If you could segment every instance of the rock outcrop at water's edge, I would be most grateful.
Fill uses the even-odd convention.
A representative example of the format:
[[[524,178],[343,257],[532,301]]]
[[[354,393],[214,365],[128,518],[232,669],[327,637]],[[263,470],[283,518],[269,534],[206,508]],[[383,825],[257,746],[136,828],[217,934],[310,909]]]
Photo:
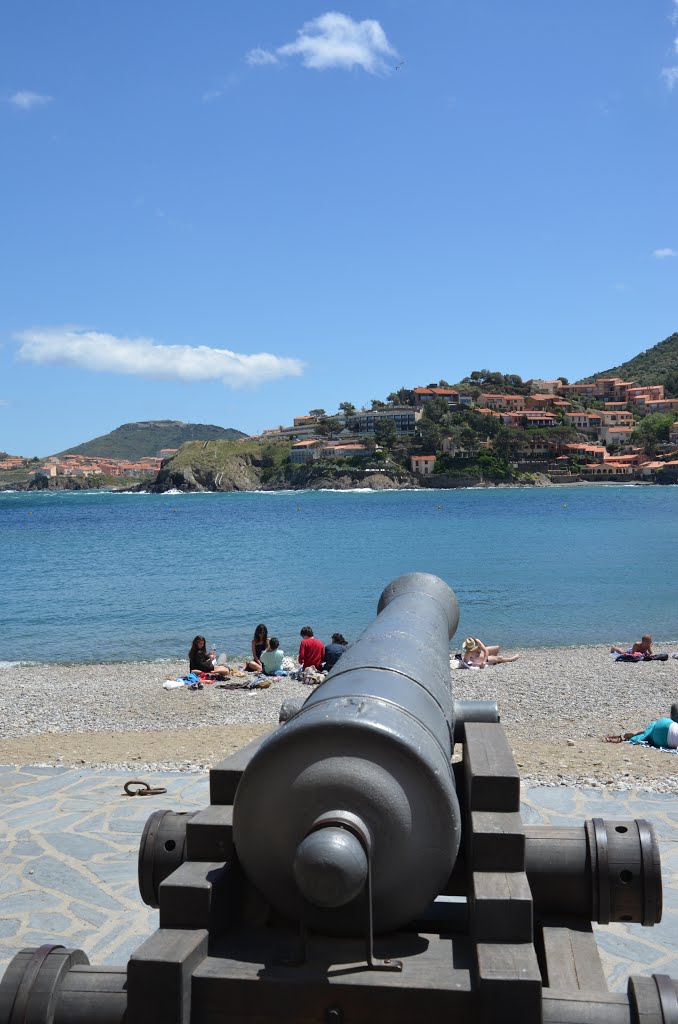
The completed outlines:
[[[411,488],[419,485],[416,478],[406,470],[394,465],[357,465],[344,459],[340,462],[318,461],[303,465],[289,463],[290,444],[251,441],[220,441],[194,442],[184,445],[177,454],[164,462],[155,480],[144,488],[153,493],[160,493],[175,489],[184,492],[214,491],[221,492],[264,490],[336,489],[341,490],[368,488],[375,490]]]
[[[153,493],[160,493],[175,489],[185,492],[216,491],[228,492],[233,491],[246,491],[266,489],[262,483],[261,470],[250,455],[233,456],[225,468],[219,469],[191,465],[175,466],[171,463],[160,470],[154,482],[148,486],[147,490]]]
[[[265,490],[317,490],[326,489],[347,490],[365,488],[376,490],[413,488],[420,485],[408,473],[396,474],[358,470],[342,470],[338,467],[335,472],[328,472],[326,468],[313,472],[316,467],[308,466],[290,467],[291,473],[265,479],[259,467],[245,459],[224,470],[205,470],[195,466],[168,467],[161,470],[153,483],[144,488],[152,493],[161,493],[171,490],[186,492],[201,492],[210,491],[223,492]]]

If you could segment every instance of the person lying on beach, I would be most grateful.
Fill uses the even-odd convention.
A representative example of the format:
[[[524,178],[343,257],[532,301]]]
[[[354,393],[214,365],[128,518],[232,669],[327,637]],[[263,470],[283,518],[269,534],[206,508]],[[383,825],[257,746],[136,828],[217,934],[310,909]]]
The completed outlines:
[[[287,675],[282,669],[282,665],[284,653],[279,646],[279,641],[277,637],[271,637],[268,641],[266,649],[261,653],[260,658],[263,672],[266,676]]]
[[[252,649],[252,658],[245,663],[245,671],[257,672],[262,673],[261,655],[266,649],[268,641],[268,632],[265,624],[261,623],[256,626],[251,645]]]
[[[230,669],[225,665],[218,665],[211,654],[207,652],[205,636],[197,635],[194,639],[188,654],[189,662],[189,671],[194,672],[215,673],[222,676],[230,675]]]
[[[479,639],[472,637],[467,637],[462,644],[463,657],[461,662],[468,668],[483,668],[487,665],[494,665],[513,662],[519,659],[519,655],[508,657],[499,655],[500,647],[496,645],[485,646]]]
[[[327,672],[334,666],[348,646],[347,640],[339,633],[333,633],[331,639],[331,643],[325,647],[324,661],[322,666],[323,670]]]
[[[624,655],[631,655],[652,656],[652,637],[649,635],[643,635],[640,641],[635,642],[630,649],[623,649],[617,646],[613,646],[609,649],[611,654]]]
[[[636,744],[644,743],[657,748],[678,749],[678,723],[670,718],[660,718],[647,726],[644,731],[633,733],[625,733],[621,735],[611,735],[604,738],[604,742],[619,743],[626,741]]]

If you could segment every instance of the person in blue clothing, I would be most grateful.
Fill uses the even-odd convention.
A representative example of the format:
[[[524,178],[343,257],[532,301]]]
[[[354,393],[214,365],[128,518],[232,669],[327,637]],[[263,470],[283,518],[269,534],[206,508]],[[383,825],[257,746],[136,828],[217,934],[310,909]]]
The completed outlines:
[[[635,744],[646,743],[657,748],[678,749],[678,723],[671,718],[664,717],[650,723],[645,730],[634,733],[627,733],[605,737],[606,742],[618,743],[625,741]]]
[[[266,676],[283,675],[282,665],[284,653],[279,646],[279,641],[277,637],[271,637],[268,640],[266,649],[260,655],[260,660],[263,672]]]

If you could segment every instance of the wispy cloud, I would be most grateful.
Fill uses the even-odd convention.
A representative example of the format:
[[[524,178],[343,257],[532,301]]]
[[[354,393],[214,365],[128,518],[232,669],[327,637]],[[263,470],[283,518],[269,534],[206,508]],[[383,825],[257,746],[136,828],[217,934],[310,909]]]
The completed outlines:
[[[277,63],[278,59],[273,52],[260,48],[254,48],[247,53],[245,59],[247,63],[253,66],[260,66]]]
[[[31,91],[16,91],[7,101],[20,110],[29,110],[36,106],[44,105],[53,101],[53,97],[48,95],[38,93]]]
[[[678,83],[678,65],[662,68],[661,74],[669,90],[673,90],[674,86]],[[673,25],[678,24],[678,0],[673,0],[672,9],[670,19]],[[678,54],[678,35],[674,39],[674,51]]]
[[[662,259],[672,257],[678,255],[678,251],[675,250],[669,247],[661,248],[653,250],[653,256],[658,259]]]
[[[202,101],[206,103],[211,102],[219,98],[223,95],[223,90],[219,89],[213,89],[205,92],[202,96]]]
[[[69,327],[51,327],[25,330],[14,337],[21,343],[17,354],[21,360],[37,364],[56,364],[94,371],[135,375],[158,380],[204,381],[217,380],[230,387],[252,386],[283,377],[302,375],[304,365],[300,360],[263,353],[248,355],[206,346],[166,345],[149,338],[119,338],[109,334]]]
[[[257,48],[246,54],[246,61],[252,65],[276,64],[281,57],[299,57],[305,67],[316,70],[340,69],[349,70],[358,67],[371,74],[385,73],[389,68],[388,58],[393,59],[398,56],[397,52],[390,44],[379,22],[372,19],[357,21],[346,15],[338,12],[328,12],[305,23],[297,33],[296,40],[280,46],[273,51]]]
[[[0,399],[0,407],[6,407],[10,405],[10,401],[5,399]]]

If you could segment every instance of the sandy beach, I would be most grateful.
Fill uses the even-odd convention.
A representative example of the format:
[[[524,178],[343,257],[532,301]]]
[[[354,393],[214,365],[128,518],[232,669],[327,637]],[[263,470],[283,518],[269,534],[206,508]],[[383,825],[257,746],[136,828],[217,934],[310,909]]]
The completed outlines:
[[[277,724],[280,704],[288,696],[307,696],[309,687],[289,679],[277,679],[265,690],[225,689],[210,685],[199,691],[162,689],[163,680],[185,674],[185,661],[72,665],[17,665],[0,668],[0,764],[37,764],[122,768],[142,777],[145,770],[205,770],[226,755]],[[524,782],[535,784],[570,785],[678,792],[678,755],[661,750],[601,742],[604,735],[642,729],[653,719],[668,715],[671,703],[678,701],[678,660],[636,664],[616,664],[603,646],[525,650],[519,661],[479,671],[455,671],[450,674],[457,698],[495,699]],[[657,643],[654,650],[678,651],[678,646]]]

